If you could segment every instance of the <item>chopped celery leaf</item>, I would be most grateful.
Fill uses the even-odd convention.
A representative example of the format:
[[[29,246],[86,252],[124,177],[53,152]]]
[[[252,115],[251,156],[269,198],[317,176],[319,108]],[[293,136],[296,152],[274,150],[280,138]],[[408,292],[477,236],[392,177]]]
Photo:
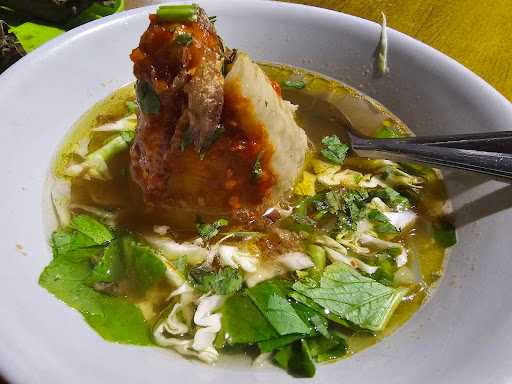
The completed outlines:
[[[233,294],[241,289],[242,285],[242,278],[238,270],[228,266],[220,268],[219,271],[215,271],[209,268],[202,266],[194,268],[190,271],[189,276],[195,288],[204,293],[211,292],[214,294],[223,295]]]
[[[322,139],[323,148],[321,150],[321,154],[328,160],[336,164],[340,164],[344,161],[349,149],[348,145],[342,143],[338,136],[334,135],[330,136],[327,136]]]
[[[394,209],[405,210],[411,207],[409,200],[398,192],[393,189],[389,187],[381,188],[371,190],[371,197],[379,197],[389,206]]]
[[[369,330],[378,331],[384,328],[388,320],[400,302],[403,296],[403,291],[388,287],[370,278],[364,276],[354,269],[342,263],[334,263],[325,268],[318,287],[313,287],[302,282],[297,282],[292,286],[296,291],[312,300],[316,304],[356,325]]]
[[[187,259],[188,259],[187,255],[183,255],[178,258],[172,261],[171,263],[180,274],[185,277],[189,275],[190,270]]]
[[[108,340],[123,343],[147,345],[151,344],[150,329],[138,307],[124,297],[115,297],[99,291],[120,294],[123,290],[115,289],[122,280],[128,280],[142,294],[162,277],[165,271],[165,266],[150,248],[140,243],[129,235],[123,235],[119,238],[114,238],[113,231],[88,215],[76,215],[71,221],[70,227],[53,233],[51,241],[54,258],[41,274],[39,280],[40,285],[65,303],[79,311],[90,325],[103,337]]]
[[[105,247],[103,255],[93,269],[89,281],[92,284],[99,282],[111,283],[119,281],[124,276],[124,269],[122,259],[120,241],[116,239]]]
[[[253,344],[258,342],[278,338],[278,334],[247,295],[243,294],[229,297],[224,304],[222,308],[222,327],[227,336],[227,342],[230,344]]]
[[[374,137],[377,138],[397,138],[402,137],[401,133],[396,131],[398,130],[397,129],[389,126],[383,126],[375,133]]]
[[[434,238],[437,243],[444,248],[450,247],[456,244],[457,241],[455,228],[451,223],[444,221],[440,221],[432,224],[432,229]]]
[[[293,308],[299,316],[305,323],[309,325],[310,329],[309,335],[310,334],[320,333],[324,336],[328,334],[328,323],[326,318],[322,316],[313,309],[308,306],[298,302],[292,300],[291,304]]]
[[[93,247],[101,251],[102,248],[97,246],[97,243],[87,236],[79,232],[75,231],[71,232],[61,231],[57,231],[52,234],[51,242],[51,246],[53,251],[53,255],[55,258],[66,254],[71,251],[79,250],[84,248]]]
[[[111,231],[104,225],[92,217],[84,214],[74,216],[71,222],[71,227],[75,229],[79,232],[87,236],[93,240],[97,245],[101,245],[107,243],[113,239],[113,235]]]
[[[278,351],[273,358],[276,364],[286,370],[291,375],[295,377],[302,377],[306,378],[314,376],[316,369],[308,346],[306,340],[298,340]]]
[[[204,223],[199,216],[196,224],[196,228],[199,236],[205,240],[209,240],[216,236],[219,232],[219,228],[229,225],[229,221],[225,219],[219,219],[212,223]]]
[[[89,324],[93,328],[106,340],[122,343],[145,345],[151,345],[150,330],[139,308],[124,298],[108,296],[93,289],[87,283],[92,271],[90,259],[96,257],[98,252],[98,247],[89,247],[72,250],[55,257],[42,273],[39,279],[40,285],[68,305],[78,310]]]
[[[268,280],[257,285],[247,290],[247,293],[250,298],[280,335],[285,335],[297,333],[302,334],[309,334],[312,330],[310,326],[304,322],[287,299],[288,291],[290,290],[289,285],[282,280]]]
[[[312,357],[318,362],[330,361],[344,356],[347,354],[349,347],[345,336],[338,332],[333,331],[326,337],[320,336],[308,339],[307,341]]]
[[[305,87],[305,83],[301,80],[287,80],[282,83],[282,84],[284,87],[297,89],[304,89]]]
[[[143,293],[149,288],[162,278],[165,272],[166,268],[163,262],[159,259],[151,248],[141,244],[132,237],[128,235],[124,235],[122,238],[122,249],[127,276],[134,282],[139,293]]]
[[[304,337],[304,334],[290,334],[282,336],[276,338],[260,342],[257,344],[259,348],[261,353],[271,352],[275,350],[291,344],[291,343]]]
[[[160,100],[159,96],[153,88],[146,82],[142,80],[138,80],[136,83],[136,92],[138,104],[140,108],[143,113],[151,115],[157,115],[160,111]]]
[[[296,291],[291,291],[289,296],[299,303],[303,304],[316,312],[316,313],[324,315],[328,319],[333,322],[352,329],[359,329],[347,321],[336,314],[331,312],[327,311],[313,300],[306,296]]]

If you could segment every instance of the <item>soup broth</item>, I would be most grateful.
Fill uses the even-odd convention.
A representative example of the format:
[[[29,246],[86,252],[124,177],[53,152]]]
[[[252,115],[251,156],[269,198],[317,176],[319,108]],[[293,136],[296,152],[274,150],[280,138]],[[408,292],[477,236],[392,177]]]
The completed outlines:
[[[341,112],[348,117],[359,132],[369,136],[377,136],[385,132],[400,136],[412,134],[402,122],[378,103],[344,84],[314,73],[291,67],[265,63],[260,65],[270,78],[283,86],[283,97],[299,107],[296,117],[299,124],[305,131],[311,143],[313,157],[318,155],[324,137],[335,134],[344,137]],[[411,209],[417,216],[416,222],[400,233],[393,241],[404,245],[408,252],[408,267],[414,274],[415,283],[411,285],[384,330],[376,332],[369,332],[364,330],[347,332],[350,351],[346,356],[368,347],[393,332],[410,318],[430,296],[437,280],[441,277],[446,249],[433,239],[433,229],[437,224],[446,222],[447,197],[439,171],[404,164],[404,169],[421,174],[423,181],[420,190],[400,190],[412,203]],[[100,212],[103,217],[115,216],[117,228],[135,235],[152,233],[156,226],[167,226],[174,239],[178,242],[196,238],[196,212],[186,210],[154,208],[145,204],[138,186],[130,176],[130,164],[128,150],[114,157],[109,165],[110,180],[71,178],[71,209],[75,212],[95,213]],[[66,170],[77,158],[77,150],[85,145],[89,152],[99,148],[116,134],[110,131],[90,133],[94,128],[118,121],[127,115],[127,105],[135,99],[133,84],[129,84],[95,106],[83,116],[73,129],[61,149],[53,168],[56,178],[67,178]],[[163,280],[142,296],[125,291],[126,295],[141,308],[148,322],[155,322],[155,316],[165,308],[170,286]],[[374,164],[350,154],[342,166],[364,174],[374,172]],[[283,206],[293,207],[300,201],[297,197],[291,197]],[[235,230],[252,230],[240,222]],[[218,218],[205,216],[202,220],[209,222]],[[291,82],[297,83],[301,86],[285,86]]]

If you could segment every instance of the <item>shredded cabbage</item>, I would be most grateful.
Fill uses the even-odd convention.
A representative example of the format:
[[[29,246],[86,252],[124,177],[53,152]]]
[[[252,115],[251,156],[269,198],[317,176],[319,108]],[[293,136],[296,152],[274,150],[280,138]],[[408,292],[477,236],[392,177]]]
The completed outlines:
[[[149,234],[142,236],[147,243],[162,253],[164,257],[171,261],[175,260],[183,256],[187,256],[187,262],[194,265],[202,262],[208,258],[208,251],[207,249],[191,243],[178,243],[168,237]]]
[[[309,256],[302,252],[290,252],[279,256],[277,259],[278,262],[290,271],[302,270],[309,268],[314,267],[314,263]]]
[[[221,330],[221,313],[215,313],[222,305],[226,296],[214,295],[205,295],[198,297],[198,295],[188,283],[183,283],[180,287],[173,292],[170,297],[179,297],[179,299],[172,307],[171,311],[158,322],[153,333],[154,339],[157,344],[164,347],[171,347],[182,355],[195,357],[209,364],[215,362],[218,358],[219,354],[213,345],[216,335]],[[195,328],[195,332],[192,338],[182,336],[192,333]]]
[[[108,123],[97,127],[92,129],[92,131],[101,132],[112,132],[131,131],[135,131],[137,124],[137,114],[131,114],[119,120],[112,123]]]
[[[374,266],[369,265],[358,259],[353,257],[349,256],[346,248],[341,244],[337,241],[325,235],[321,235],[313,238],[313,242],[317,245],[322,246],[325,250],[329,259],[333,262],[337,261],[342,262],[353,267],[361,270],[369,274],[372,274],[376,272],[378,268]]]
[[[396,212],[382,212],[388,219],[391,224],[397,229],[401,231],[410,225],[416,220],[417,216],[412,210],[406,210],[408,211]]]
[[[358,187],[363,180],[363,175],[359,172],[348,169],[335,173],[330,169],[322,173],[317,176],[319,182],[326,186],[336,186],[340,185],[349,188],[354,188]]]
[[[236,247],[232,246],[224,245],[219,245],[217,251],[218,256],[219,254],[219,260],[222,266],[223,265],[229,266],[236,269],[240,268],[246,272],[252,272],[256,271],[258,260],[256,257],[252,256],[249,252],[243,251]]]

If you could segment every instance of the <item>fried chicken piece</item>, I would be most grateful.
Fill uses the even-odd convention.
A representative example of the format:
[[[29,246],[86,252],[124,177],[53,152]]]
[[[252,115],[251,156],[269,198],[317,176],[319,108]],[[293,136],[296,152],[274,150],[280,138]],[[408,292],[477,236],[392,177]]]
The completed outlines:
[[[136,138],[131,151],[132,172],[135,180],[142,189],[146,202],[154,206],[191,209],[199,213],[214,214],[227,214],[239,209],[256,209],[272,204],[290,190],[303,165],[307,146],[306,134],[294,121],[294,107],[280,97],[280,90],[246,54],[238,53],[233,63],[226,65],[223,45],[203,10],[199,8],[197,21],[186,24],[163,22],[152,14],[150,26],[141,39],[140,46],[131,53],[136,77],[148,85],[143,92],[156,94],[157,103],[147,106],[139,97],[140,115]],[[186,32],[192,39],[187,45],[179,44]],[[225,79],[222,74],[222,67],[229,70]]]
[[[157,15],[150,15],[150,25],[141,38],[139,47],[132,52],[131,57],[134,63],[134,73],[138,80],[140,88],[157,95],[159,102],[158,110],[146,111],[138,94],[141,110],[135,143],[131,150],[131,162],[135,179],[141,187],[147,201],[160,202],[173,196],[169,186],[171,182],[173,160],[176,152],[180,151],[183,141],[191,140],[196,150],[201,150],[218,126],[222,110],[223,100],[223,77],[221,71],[223,60],[223,46],[205,12],[198,7],[197,21],[189,23],[181,23],[160,21]]]

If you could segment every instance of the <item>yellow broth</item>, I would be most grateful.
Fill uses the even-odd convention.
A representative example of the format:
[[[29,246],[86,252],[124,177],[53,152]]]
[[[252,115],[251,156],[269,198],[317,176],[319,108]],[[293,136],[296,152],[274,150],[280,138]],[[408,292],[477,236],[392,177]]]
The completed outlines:
[[[356,130],[371,137],[383,126],[390,127],[402,136],[412,134],[402,122],[378,103],[344,84],[304,70],[280,65],[260,64],[271,79],[283,84],[288,80],[302,80],[306,86],[302,89],[283,87],[283,97],[298,105],[297,120],[306,132],[313,145],[318,145],[322,137],[335,133],[343,138],[343,132],[340,126],[340,110],[349,117]],[[431,294],[433,286],[442,273],[445,250],[433,240],[430,222],[444,216],[447,199],[445,190],[439,172],[434,171],[426,181],[418,195],[414,197],[414,211],[420,216],[413,228],[400,235],[399,240],[406,245],[413,268],[421,275],[421,283],[412,288],[392,317],[385,330],[374,335],[365,333],[353,334],[349,340],[351,352],[354,353],[378,342],[381,338],[390,334],[403,324],[415,313]],[[138,186],[130,179],[129,155],[125,150],[110,163],[111,180],[105,181],[77,178],[71,179],[72,189],[72,204],[84,205],[114,211],[118,214],[120,227],[133,233],[150,232],[154,225],[169,225],[174,236],[179,240],[189,239],[195,236],[195,213],[169,210],[164,212],[144,206]],[[126,102],[134,100],[134,90],[131,84],[122,88],[90,109],[76,124],[60,150],[53,168],[56,177],[64,177],[64,171],[73,159],[77,143],[94,128],[105,123],[115,121],[127,115]],[[145,316],[150,320],[162,309],[162,305],[169,288],[165,283],[153,289],[139,304]],[[365,162],[351,154],[344,163],[344,167],[365,172]],[[89,151],[96,149],[109,139],[110,133],[95,133],[88,147]]]

